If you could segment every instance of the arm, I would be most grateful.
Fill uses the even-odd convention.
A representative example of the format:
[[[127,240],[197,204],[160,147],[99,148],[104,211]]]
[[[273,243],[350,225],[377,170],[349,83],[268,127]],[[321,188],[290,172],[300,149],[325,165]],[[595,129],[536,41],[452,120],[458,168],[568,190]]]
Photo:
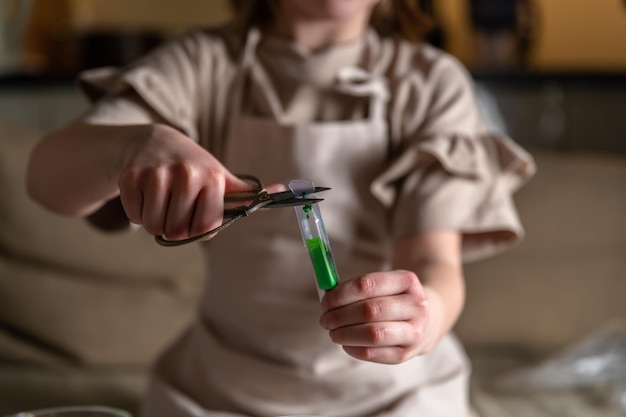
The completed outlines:
[[[322,301],[323,313],[320,320],[323,327],[329,330],[332,341],[342,345],[347,353],[359,359],[381,363],[400,363],[418,355],[426,353],[452,328],[462,309],[464,302],[464,282],[461,265],[460,234],[452,231],[421,232],[400,242],[397,248],[394,261],[395,270],[388,272],[376,272],[343,282],[326,294]]]
[[[186,135],[195,136],[199,114],[208,110],[199,108],[199,91],[204,96],[210,93],[211,85],[199,81],[216,79],[217,75],[207,69],[222,66],[213,63],[230,57],[220,52],[224,43],[223,33],[193,30],[156,48],[145,56],[117,71],[95,70],[81,75],[80,85],[95,104],[80,120],[46,136],[33,151],[27,174],[27,185],[30,195],[44,206],[63,215],[85,217],[98,224],[122,225],[129,220],[144,226],[149,233],[178,240],[207,230],[221,222],[224,191],[236,191],[251,187],[230,174],[215,158]],[[206,70],[201,72],[201,62]]]
[[[49,209],[62,215],[81,217],[92,214],[110,200],[119,196],[118,179],[120,175],[125,152],[131,142],[141,136],[149,135],[150,126],[146,124],[114,126],[94,125],[78,122],[45,136],[35,147],[31,153],[27,173],[27,187],[31,198]]]
[[[47,208],[64,215],[81,217],[93,215],[111,201],[119,197],[126,215],[131,222],[144,226],[151,235],[165,235],[171,239],[180,239],[199,234],[219,225],[223,211],[223,195],[225,191],[235,191],[250,188],[247,184],[234,176],[209,153],[192,140],[173,128],[159,123],[150,123],[122,125],[102,125],[77,122],[44,137],[32,152],[27,173],[27,189],[32,198]]]
[[[405,269],[415,272],[424,290],[429,306],[429,329],[428,340],[424,347],[427,351],[435,345],[443,336],[451,330],[461,313],[465,302],[465,282],[463,272],[461,252],[461,234],[453,231],[434,231],[423,233],[407,238],[399,243],[395,255],[394,267],[400,269]]]

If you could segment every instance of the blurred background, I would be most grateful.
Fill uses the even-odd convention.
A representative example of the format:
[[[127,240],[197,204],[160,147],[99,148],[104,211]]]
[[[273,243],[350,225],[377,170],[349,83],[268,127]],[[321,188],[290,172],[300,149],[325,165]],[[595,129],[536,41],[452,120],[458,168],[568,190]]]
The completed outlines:
[[[534,154],[539,173],[515,196],[527,234],[523,243],[504,255],[467,265],[468,291],[467,308],[455,330],[470,353],[474,366],[473,403],[483,417],[620,416],[626,407],[626,227],[626,2],[619,0],[416,0],[437,23],[426,40],[454,55],[468,67],[475,81],[478,99],[492,128],[508,135]],[[203,275],[195,249],[157,249],[148,236],[104,237],[71,220],[57,218],[30,203],[23,190],[23,174],[29,150],[43,133],[57,128],[78,115],[88,106],[75,87],[74,78],[80,70],[107,65],[123,65],[191,26],[224,23],[231,16],[225,0],[0,0],[0,193],[0,382],[0,415],[33,407],[95,402],[133,410],[144,387],[147,366],[192,316]],[[555,366],[535,368],[543,372],[507,385],[500,378],[517,369],[530,370],[546,361]],[[559,363],[567,349],[576,348],[581,341],[594,342],[572,353]],[[31,299],[44,291],[48,301],[33,306]],[[55,290],[46,285],[55,280],[64,283]],[[130,281],[131,295],[122,283]],[[510,392],[498,392],[505,384]]]
[[[455,55],[471,69],[477,81],[501,102],[507,127],[519,142],[527,144],[564,148],[592,147],[601,150],[623,149],[623,141],[615,140],[615,135],[605,131],[611,126],[625,126],[618,109],[623,103],[623,75],[626,70],[626,8],[622,0],[573,1],[562,0],[416,0],[433,18],[437,25],[429,35],[429,41]],[[130,2],[119,0],[1,0],[0,5],[0,72],[2,85],[11,87],[11,83],[30,78],[34,81],[70,79],[80,70],[106,65],[122,65],[167,39],[192,26],[216,24],[227,21],[230,13],[226,0],[137,0]],[[526,107],[524,112],[518,112],[519,105]],[[611,122],[597,123],[600,117]]]
[[[548,70],[593,71],[620,71],[626,67],[626,55],[623,50],[626,33],[624,21],[624,3],[620,0],[597,0],[592,3],[584,1],[575,3],[565,0],[436,0],[416,0],[439,23],[437,42],[472,68],[524,68],[542,71]],[[108,34],[111,38],[108,48],[115,49],[113,42],[126,42],[127,50],[148,46],[160,36],[167,37],[180,32],[191,26],[219,23],[229,19],[229,10],[225,0],[136,0],[131,3],[119,0],[3,0],[1,14],[3,65],[7,66],[7,56],[19,54],[20,66],[29,71],[68,72],[89,64],[88,59],[92,38]]]

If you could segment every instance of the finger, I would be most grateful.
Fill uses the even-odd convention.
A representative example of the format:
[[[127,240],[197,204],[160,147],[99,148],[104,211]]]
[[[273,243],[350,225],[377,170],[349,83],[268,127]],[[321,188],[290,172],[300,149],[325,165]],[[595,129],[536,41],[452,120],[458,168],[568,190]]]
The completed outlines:
[[[412,351],[404,347],[400,346],[374,347],[344,346],[343,349],[348,355],[360,360],[383,364],[398,364],[407,360],[413,356]]]
[[[343,327],[333,330],[329,334],[333,342],[345,346],[375,347],[392,346],[411,346],[417,342],[419,335],[416,327],[407,321],[395,321],[393,322],[384,322],[363,324]]]
[[[118,184],[120,191],[120,199],[126,215],[130,222],[140,225],[141,223],[141,216],[143,204],[143,194],[140,189],[140,188],[135,179],[128,176],[121,178]]]
[[[165,236],[171,240],[178,240],[190,237],[190,230],[194,208],[196,201],[196,194],[186,190],[183,191],[178,187],[173,190],[169,204],[165,221]]]
[[[332,291],[328,291],[324,296],[321,302],[322,310],[326,311],[344,306],[360,301],[377,297],[382,297],[395,295],[404,293],[411,294],[420,299],[424,299],[425,297],[422,287],[416,275],[409,271],[393,271],[389,272],[367,274],[354,279],[342,282],[336,287]]]
[[[287,191],[288,187],[284,184],[273,184],[266,187],[265,188],[268,193],[276,193],[280,192]]]
[[[164,172],[160,170],[156,170],[150,174],[143,187],[143,202],[141,214],[141,223],[150,234],[157,236],[164,234],[166,214],[170,198],[170,194],[166,176]]]
[[[398,321],[414,319],[425,315],[425,304],[412,295],[402,294],[401,295],[378,297],[350,304],[340,308],[329,310],[323,313],[320,318],[320,323],[326,330],[333,330],[342,327],[358,324],[391,321]]]
[[[265,187],[266,192],[270,194],[277,193],[285,191],[287,191],[288,187],[283,184],[272,184],[272,185]],[[261,207],[259,210],[263,211],[272,209],[269,207]]]
[[[240,178],[225,169],[224,180],[224,193],[230,193],[243,191],[254,190],[258,189],[258,185],[254,183]]]
[[[165,226],[165,234],[168,239],[175,240],[184,239],[190,237],[190,230],[191,226],[200,186],[197,176],[189,169],[180,169],[176,174],[176,182],[172,187],[170,203],[169,202]]]
[[[223,205],[222,198],[219,191],[217,193],[220,197],[216,199],[214,193],[211,193],[209,189],[205,188],[198,193],[193,211],[190,228],[190,236],[196,236],[205,233],[217,227],[222,223],[223,217]]]
[[[120,200],[124,209],[126,215],[130,222],[134,224],[141,225],[141,215],[143,204],[143,194],[140,192],[131,192],[120,189]]]

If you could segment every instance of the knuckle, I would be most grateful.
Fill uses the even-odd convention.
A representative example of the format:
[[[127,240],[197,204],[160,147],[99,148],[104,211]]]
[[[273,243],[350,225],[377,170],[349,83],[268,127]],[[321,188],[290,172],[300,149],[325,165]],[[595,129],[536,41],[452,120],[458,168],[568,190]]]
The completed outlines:
[[[377,359],[377,352],[375,348],[367,347],[363,347],[360,352],[360,356],[363,360],[368,361],[373,361]]]
[[[355,285],[359,293],[365,296],[370,296],[375,293],[376,286],[376,282],[374,278],[369,274],[358,277],[355,281]]]
[[[403,363],[412,358],[412,356],[411,352],[407,349],[399,349],[399,352],[395,355],[392,363],[395,364]]]
[[[331,341],[337,344],[340,344],[341,340],[341,337],[340,330],[336,329],[337,330],[333,330],[329,331],[329,334]]]
[[[403,279],[406,280],[407,284],[409,288],[413,288],[421,286],[421,284],[417,275],[412,271],[403,271]]]
[[[413,343],[415,343],[421,341],[424,336],[425,332],[425,327],[423,322],[419,320],[413,320],[410,322],[411,326],[411,335],[410,335]]]
[[[200,171],[193,165],[185,161],[178,161],[171,167],[171,171],[175,178],[178,185],[184,189],[189,189],[191,185],[198,182],[201,177]]]
[[[140,181],[140,171],[135,169],[128,169],[121,172],[118,181],[118,187],[122,190],[128,189],[132,189],[137,187]]]
[[[384,309],[382,303],[375,301],[371,301],[363,304],[363,316],[366,321],[374,321],[378,319],[382,314]]]
[[[320,318],[320,323],[324,328],[329,329],[335,329],[337,326],[332,313],[330,312],[325,312]]]
[[[416,295],[410,294],[408,300],[411,305],[414,312],[414,316],[418,317],[419,316],[428,316],[430,311],[431,306],[428,297],[421,295]]]
[[[120,176],[118,183],[120,189],[138,190],[145,189],[149,189],[160,190],[166,182],[167,178],[166,167],[156,167],[154,168],[146,168],[142,169],[136,168],[125,170]]]
[[[204,175],[203,180],[206,185],[209,189],[221,188],[223,187],[224,177],[223,173],[219,170],[215,168],[207,167],[204,171]],[[202,175],[199,172],[198,175]]]
[[[148,186],[160,187],[165,184],[169,175],[169,171],[167,167],[163,166],[160,166],[153,169],[148,170],[144,171],[142,178],[146,182]]]
[[[387,328],[383,326],[371,326],[367,332],[367,340],[373,344],[380,344],[384,342],[387,336],[388,332]]]

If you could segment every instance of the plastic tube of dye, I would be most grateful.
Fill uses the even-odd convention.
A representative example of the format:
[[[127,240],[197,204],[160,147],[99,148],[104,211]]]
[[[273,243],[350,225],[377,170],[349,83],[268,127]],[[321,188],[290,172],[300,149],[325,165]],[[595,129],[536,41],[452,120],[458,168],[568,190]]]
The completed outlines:
[[[325,292],[335,287],[339,282],[339,278],[331,250],[329,241],[318,204],[313,204],[295,207],[295,211],[298,222],[305,247],[309,254],[315,274],[320,300]],[[311,193],[314,189],[313,182],[306,180],[295,180],[289,183],[290,189],[298,195],[310,197],[314,197]]]

